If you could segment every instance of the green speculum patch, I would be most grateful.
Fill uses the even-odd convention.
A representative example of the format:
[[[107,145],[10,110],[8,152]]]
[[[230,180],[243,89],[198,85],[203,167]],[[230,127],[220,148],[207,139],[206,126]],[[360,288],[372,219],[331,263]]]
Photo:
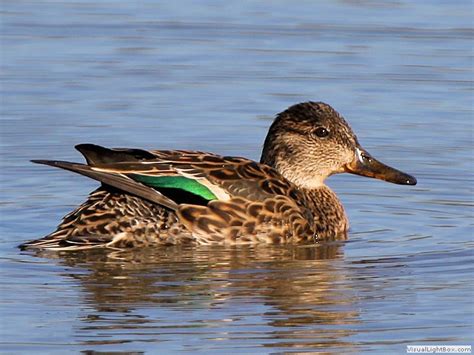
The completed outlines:
[[[158,190],[163,189],[175,189],[185,191],[192,194],[196,195],[208,201],[213,200],[217,200],[217,197],[205,186],[201,184],[196,180],[180,176],[151,176],[136,174],[130,174],[130,177],[135,180]]]

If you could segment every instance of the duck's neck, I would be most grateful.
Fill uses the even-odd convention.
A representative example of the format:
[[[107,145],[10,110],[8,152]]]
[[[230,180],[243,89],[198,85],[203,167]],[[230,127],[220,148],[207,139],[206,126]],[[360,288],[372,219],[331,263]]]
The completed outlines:
[[[318,187],[310,189],[302,188],[301,189],[307,198],[307,203],[310,210],[313,211],[316,230],[319,238],[324,239],[333,239],[342,240],[347,239],[347,233],[349,226],[348,220],[345,213],[344,207],[334,192],[326,185],[323,184]]]

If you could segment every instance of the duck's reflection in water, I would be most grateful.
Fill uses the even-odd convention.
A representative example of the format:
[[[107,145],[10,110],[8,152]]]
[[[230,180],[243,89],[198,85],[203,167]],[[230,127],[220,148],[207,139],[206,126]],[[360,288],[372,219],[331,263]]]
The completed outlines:
[[[61,265],[68,266],[66,276],[74,278],[82,288],[84,311],[81,320],[83,324],[78,334],[81,344],[103,344],[139,341],[168,341],[178,334],[181,338],[191,331],[194,337],[201,337],[207,341],[216,340],[220,341],[241,338],[243,344],[251,338],[253,346],[258,341],[263,346],[315,348],[326,345],[350,347],[350,342],[344,338],[352,334],[351,325],[359,321],[355,295],[346,281],[349,276],[342,260],[340,244],[291,247],[264,246],[244,247],[172,247],[147,250],[114,251],[104,252],[49,253],[41,255],[55,258]]]

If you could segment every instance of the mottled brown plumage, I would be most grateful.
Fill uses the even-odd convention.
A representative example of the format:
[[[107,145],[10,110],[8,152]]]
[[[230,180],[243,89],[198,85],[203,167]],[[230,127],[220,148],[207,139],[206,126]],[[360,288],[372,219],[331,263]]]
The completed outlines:
[[[73,171],[102,182],[102,186],[90,194],[88,200],[64,218],[56,231],[41,239],[25,243],[20,247],[62,250],[72,250],[102,247],[116,248],[193,243],[198,244],[305,243],[324,239],[343,239],[347,237],[348,223],[343,207],[335,194],[324,183],[325,178],[335,173],[346,172],[373,177],[400,184],[414,185],[417,181],[412,177],[378,162],[360,147],[356,137],[344,119],[332,107],[323,103],[310,102],[295,105],[279,114],[271,126],[265,142],[260,164],[244,158],[225,157],[210,153],[180,150],[176,151],[128,149],[110,149],[85,143],[76,147],[85,157],[87,164],[52,161],[34,161],[40,163]]]

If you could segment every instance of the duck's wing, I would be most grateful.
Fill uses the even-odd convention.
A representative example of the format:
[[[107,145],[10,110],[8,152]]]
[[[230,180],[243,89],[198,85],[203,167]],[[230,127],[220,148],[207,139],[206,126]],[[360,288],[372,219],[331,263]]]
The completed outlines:
[[[148,151],[136,149],[110,149],[94,145],[88,144],[76,146],[86,158],[89,168],[81,167],[75,170],[85,176],[84,169],[88,172],[87,176],[106,183],[106,176],[121,177],[111,182],[118,184],[123,183],[123,190],[135,194],[141,193],[128,190],[130,186],[134,186],[129,180],[156,190],[173,189],[196,195],[206,201],[218,200],[224,201],[237,197],[258,201],[276,195],[285,195],[291,198],[298,199],[298,190],[275,170],[267,165],[260,164],[245,158],[227,157],[205,152],[180,150],[160,150]],[[69,166],[65,167],[63,162],[53,165],[71,170]],[[179,202],[186,202],[185,198]],[[120,179],[120,183],[115,182]],[[118,188],[122,187],[111,185]]]
[[[126,192],[175,210],[183,224],[197,237],[199,243],[248,243],[276,241],[267,238],[277,239],[283,242],[290,235],[308,230],[309,211],[304,207],[304,198],[299,191],[276,171],[270,167],[244,158],[226,157],[210,153],[178,150],[168,151],[149,151],[134,149],[110,149],[89,144],[76,147],[84,154],[89,165],[54,161],[35,161],[40,163],[62,168],[79,173]]]
[[[33,160],[33,162],[60,168],[78,173],[149,201],[176,210],[178,203],[159,191],[183,192],[184,196],[180,197],[179,203],[191,202],[186,200],[186,195],[195,196],[201,205],[205,205],[208,201],[217,200],[225,201],[235,197],[240,197],[254,201],[258,201],[277,195],[285,195],[294,199],[298,199],[298,191],[276,171],[270,167],[244,158],[226,157],[204,152],[178,150],[168,151],[148,151],[136,149],[110,149],[90,144],[84,144],[76,147],[85,157],[88,164],[83,164],[63,161],[43,160]]]

